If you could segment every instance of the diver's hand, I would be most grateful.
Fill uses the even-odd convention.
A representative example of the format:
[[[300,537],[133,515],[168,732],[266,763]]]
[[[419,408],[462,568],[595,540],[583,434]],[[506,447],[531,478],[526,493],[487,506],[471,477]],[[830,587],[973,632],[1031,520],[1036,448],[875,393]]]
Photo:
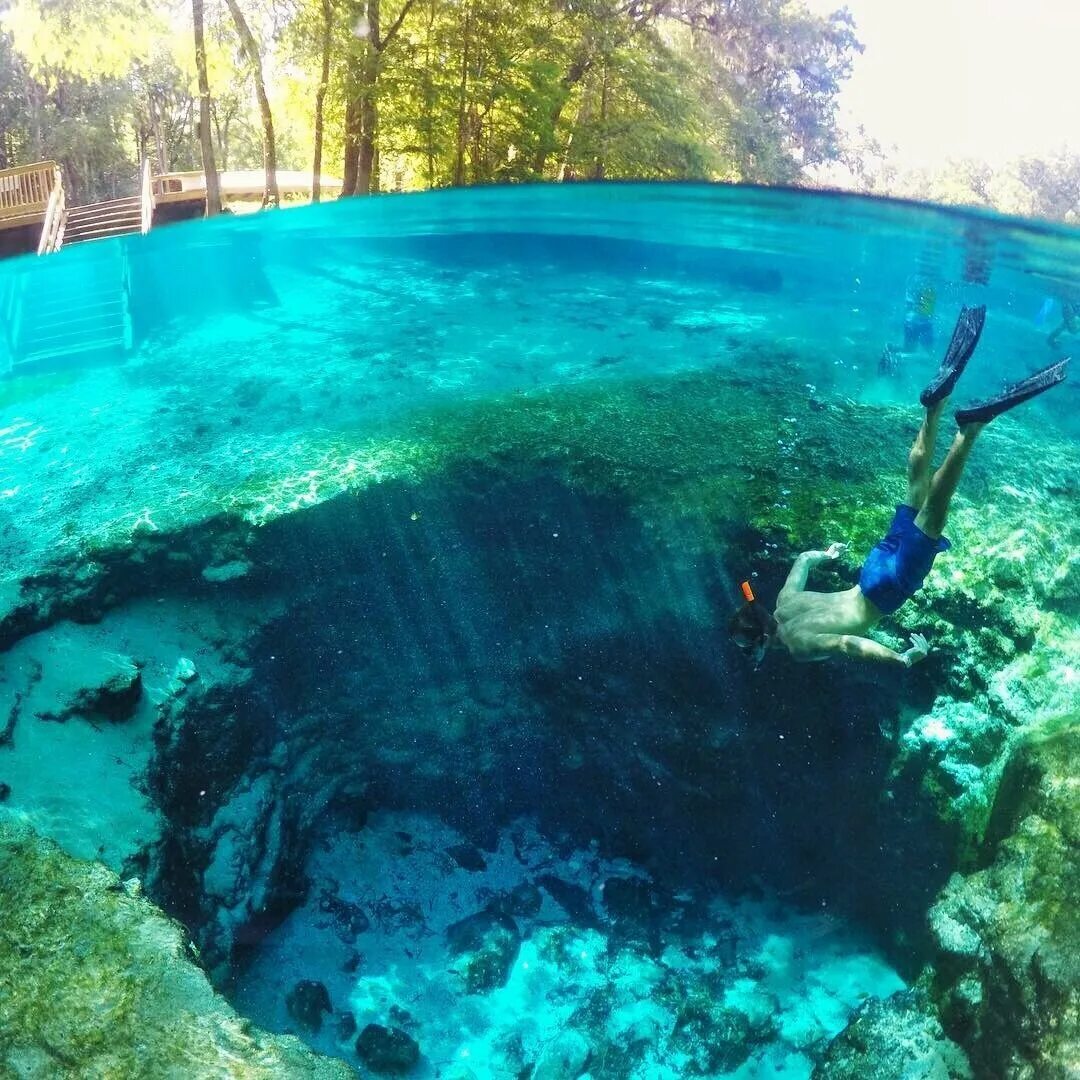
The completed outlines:
[[[905,666],[909,668],[921,661],[928,655],[929,649],[929,643],[925,636],[914,632],[911,636],[912,646],[901,655],[901,660]]]
[[[832,560],[838,559],[843,554],[847,551],[848,547],[847,543],[837,542],[833,542],[824,553],[825,557]]]

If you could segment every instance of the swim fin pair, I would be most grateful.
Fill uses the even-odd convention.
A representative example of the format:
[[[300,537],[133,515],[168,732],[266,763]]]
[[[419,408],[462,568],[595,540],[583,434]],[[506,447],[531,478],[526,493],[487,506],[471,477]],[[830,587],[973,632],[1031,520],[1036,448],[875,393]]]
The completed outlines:
[[[921,394],[920,401],[926,408],[940,401],[951,393],[979,341],[985,321],[986,310],[984,304],[974,308],[963,307],[947,351],[938,372]],[[956,412],[957,424],[983,423],[1065,381],[1068,358],[1051,364],[1019,382],[1006,385],[1000,393]]]

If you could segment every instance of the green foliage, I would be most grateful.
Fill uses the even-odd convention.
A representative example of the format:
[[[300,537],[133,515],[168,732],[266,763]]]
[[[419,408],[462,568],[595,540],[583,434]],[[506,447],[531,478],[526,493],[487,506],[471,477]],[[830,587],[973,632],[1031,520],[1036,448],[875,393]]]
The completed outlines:
[[[848,16],[813,17],[791,0],[628,2],[624,0],[330,0],[331,48],[324,111],[324,171],[340,173],[348,117],[373,158],[372,190],[545,179],[710,178],[791,181],[808,165],[837,155],[835,96],[858,46]],[[13,0],[0,19],[0,89],[0,164],[56,156],[76,189],[96,198],[133,185],[140,157],[148,153],[159,171],[199,167],[194,58],[188,6],[179,1],[151,10],[134,0]],[[314,130],[314,99],[321,79],[324,0],[257,0],[243,8],[264,55],[280,168],[310,169]],[[220,168],[252,168],[262,163],[262,131],[249,64],[223,4],[206,10],[213,137]]]

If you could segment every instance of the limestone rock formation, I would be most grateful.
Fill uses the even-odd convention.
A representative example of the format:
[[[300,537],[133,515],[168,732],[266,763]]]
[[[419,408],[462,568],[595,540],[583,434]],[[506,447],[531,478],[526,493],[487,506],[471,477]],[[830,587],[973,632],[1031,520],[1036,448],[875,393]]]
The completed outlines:
[[[968,1048],[978,1075],[1013,1080],[1066,1080],[1080,1074],[1080,845],[1080,719],[1065,717],[1045,733],[1031,735],[1012,756],[998,791],[988,833],[986,867],[966,876],[955,875],[929,917],[938,947],[935,988],[946,1029]]]
[[[295,1037],[267,1035],[237,1015],[212,989],[191,955],[181,929],[141,896],[137,880],[123,881],[102,866],[73,860],[6,812],[0,812],[0,877],[4,891],[3,918],[0,922],[0,1074],[36,1080],[59,1080],[89,1076],[240,1077],[250,1080],[288,1080],[295,1077],[330,1080],[355,1075],[347,1064],[310,1053]]]

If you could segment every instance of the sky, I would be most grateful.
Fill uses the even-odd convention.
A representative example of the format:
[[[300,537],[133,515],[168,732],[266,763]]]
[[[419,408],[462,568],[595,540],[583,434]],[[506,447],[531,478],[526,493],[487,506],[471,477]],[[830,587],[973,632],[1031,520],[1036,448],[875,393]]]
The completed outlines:
[[[997,164],[1021,155],[1051,152],[1067,144],[1080,151],[1080,0],[846,0],[865,48],[840,98],[844,127],[862,125],[887,148],[896,147],[895,162],[903,168],[935,168],[951,158],[973,157]],[[824,13],[845,5],[845,0],[806,0],[812,10]]]

